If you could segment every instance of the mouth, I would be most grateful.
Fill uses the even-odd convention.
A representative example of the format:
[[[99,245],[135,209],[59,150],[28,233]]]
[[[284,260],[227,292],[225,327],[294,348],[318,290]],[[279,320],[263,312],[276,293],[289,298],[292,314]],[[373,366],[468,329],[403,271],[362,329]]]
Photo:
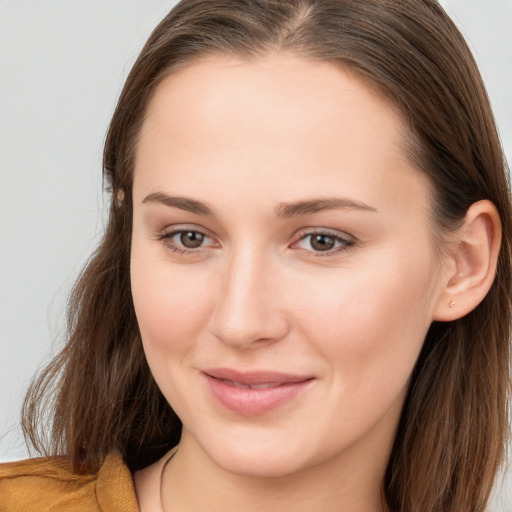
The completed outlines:
[[[221,368],[204,370],[203,372],[215,401],[221,406],[241,415],[248,416],[261,415],[295,400],[313,381],[315,377],[292,375],[283,373],[266,371],[240,372],[230,369]]]
[[[280,383],[273,383],[251,384],[245,384],[227,379],[217,379],[219,380],[227,385],[242,389],[267,389],[277,387],[283,385]],[[216,377],[211,377],[214,378]]]

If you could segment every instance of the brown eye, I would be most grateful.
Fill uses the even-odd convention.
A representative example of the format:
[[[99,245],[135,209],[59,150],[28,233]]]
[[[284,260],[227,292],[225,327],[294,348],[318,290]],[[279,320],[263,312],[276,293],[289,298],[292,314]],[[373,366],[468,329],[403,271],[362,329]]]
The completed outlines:
[[[199,232],[195,231],[184,231],[179,234],[179,240],[183,247],[190,249],[199,248],[204,243],[205,235]]]
[[[315,232],[303,235],[293,246],[307,251],[314,255],[320,256],[321,255],[327,256],[336,254],[349,248],[355,244],[354,240],[345,238],[338,235],[327,232]]]
[[[335,247],[337,238],[331,235],[319,234],[310,235],[310,244],[312,248],[316,251],[327,251],[332,249]]]
[[[157,238],[162,242],[165,249],[180,255],[186,256],[190,255],[196,257],[200,255],[204,256],[208,253],[210,249],[218,248],[219,244],[215,240],[199,230],[190,230],[186,229],[177,229],[174,231],[163,233]]]

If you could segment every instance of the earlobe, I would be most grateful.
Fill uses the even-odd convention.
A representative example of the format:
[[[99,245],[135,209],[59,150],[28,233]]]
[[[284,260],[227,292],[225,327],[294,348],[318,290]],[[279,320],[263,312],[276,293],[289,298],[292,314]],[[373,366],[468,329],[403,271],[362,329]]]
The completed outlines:
[[[442,288],[435,307],[433,319],[439,321],[451,321],[461,318],[477,307],[487,294],[495,278],[497,263],[501,242],[501,223],[498,211],[493,203],[487,200],[483,200],[475,203],[468,209],[463,224],[450,239],[447,258],[444,265],[443,276],[441,283]]]

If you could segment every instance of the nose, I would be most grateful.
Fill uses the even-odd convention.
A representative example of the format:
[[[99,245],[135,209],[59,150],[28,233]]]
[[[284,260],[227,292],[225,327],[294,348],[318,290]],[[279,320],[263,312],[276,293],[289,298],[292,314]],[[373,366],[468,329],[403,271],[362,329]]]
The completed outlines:
[[[232,257],[219,277],[219,289],[218,298],[211,317],[209,328],[211,333],[225,344],[237,349],[241,349],[273,343],[285,337],[289,330],[289,323],[283,302],[279,291],[283,285],[278,265],[270,263],[252,254],[245,252]]]

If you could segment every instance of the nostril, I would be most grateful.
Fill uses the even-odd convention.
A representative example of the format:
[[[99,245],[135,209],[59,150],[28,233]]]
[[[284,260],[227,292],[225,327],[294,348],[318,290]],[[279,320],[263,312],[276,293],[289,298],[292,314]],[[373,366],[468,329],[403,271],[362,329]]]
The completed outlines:
[[[225,312],[221,315],[217,313],[210,323],[209,328],[210,333],[225,344],[235,348],[241,348],[271,343],[275,342],[283,338],[288,331],[288,326],[286,320],[280,316],[278,312],[269,313],[252,311],[248,314],[240,315],[240,310],[236,316],[232,310],[228,316]]]

